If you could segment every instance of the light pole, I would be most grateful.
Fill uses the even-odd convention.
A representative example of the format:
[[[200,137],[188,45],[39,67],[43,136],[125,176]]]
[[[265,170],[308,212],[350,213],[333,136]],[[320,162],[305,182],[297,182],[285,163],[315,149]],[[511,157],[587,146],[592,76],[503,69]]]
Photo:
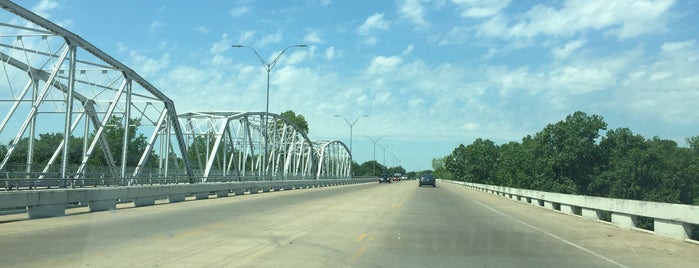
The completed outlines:
[[[385,135],[375,138],[368,136],[367,137],[372,141],[374,146],[373,147],[373,159],[374,163],[373,166],[372,175],[375,175],[376,161],[376,154],[375,156],[376,151],[375,148],[378,141],[382,138],[386,136],[387,135]]]
[[[334,115],[334,117],[341,117],[346,122],[350,129],[350,174],[352,174],[352,170],[351,169],[353,156],[352,145],[353,127],[357,122],[360,118],[365,117],[369,117],[369,115],[364,115],[357,117],[351,124],[350,122],[347,118],[341,115]]]
[[[387,168],[386,158],[385,160],[386,149],[391,145],[382,146],[384,145],[379,144],[379,145],[383,150],[383,163]]]
[[[268,123],[269,103],[270,75],[271,70],[272,70],[286,50],[293,47],[307,47],[307,45],[303,44],[292,45],[287,47],[280,52],[274,59],[271,63],[269,63],[263,59],[263,57],[253,48],[249,46],[237,44],[238,45],[232,45],[232,47],[237,48],[249,48],[254,52],[258,59],[265,69],[267,73],[266,105],[266,107],[263,124],[264,138],[265,139],[264,144],[265,148],[263,154],[262,171],[260,175],[265,175],[266,171],[266,166],[268,146],[268,131],[267,127]]]

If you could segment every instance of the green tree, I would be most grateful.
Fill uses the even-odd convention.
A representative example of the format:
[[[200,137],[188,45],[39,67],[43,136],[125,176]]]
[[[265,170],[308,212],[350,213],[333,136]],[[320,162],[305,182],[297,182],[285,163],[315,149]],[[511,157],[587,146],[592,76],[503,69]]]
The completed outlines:
[[[297,114],[293,111],[291,109],[280,114],[280,116],[285,118],[293,123],[302,130],[305,134],[309,134],[309,127],[307,122],[304,116],[300,114]]]
[[[436,158],[432,160],[432,167],[434,171],[434,175],[436,178],[448,180],[454,180],[455,178],[453,174],[447,170],[445,165],[446,159],[449,157],[444,157],[442,158]]]

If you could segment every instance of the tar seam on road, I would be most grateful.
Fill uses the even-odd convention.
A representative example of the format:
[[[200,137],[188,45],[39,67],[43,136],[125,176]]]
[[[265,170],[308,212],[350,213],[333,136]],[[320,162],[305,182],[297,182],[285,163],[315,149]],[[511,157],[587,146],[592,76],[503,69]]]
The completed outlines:
[[[526,226],[549,236],[558,240],[581,250],[597,257],[617,266],[625,268],[630,268],[627,266],[622,264],[602,255],[584,247],[562,238],[546,231],[529,224],[523,221],[508,215],[495,209],[488,206],[476,200],[471,200],[474,202],[488,209],[505,217],[509,218]]]

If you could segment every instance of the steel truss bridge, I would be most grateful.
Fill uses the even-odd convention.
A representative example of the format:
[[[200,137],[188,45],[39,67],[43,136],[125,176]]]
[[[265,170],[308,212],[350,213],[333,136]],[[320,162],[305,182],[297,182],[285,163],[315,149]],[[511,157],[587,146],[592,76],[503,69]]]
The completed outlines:
[[[137,73],[79,36],[45,19],[10,1],[0,1],[0,57],[0,109],[5,113],[0,124],[0,173],[5,183],[22,180],[33,181],[48,181],[55,179],[88,180],[92,179],[121,178],[121,182],[140,183],[146,178],[180,178],[174,181],[201,182],[297,179],[350,178],[351,157],[347,147],[339,141],[313,141],[292,122],[278,115],[261,112],[196,112],[177,114],[174,102]]]

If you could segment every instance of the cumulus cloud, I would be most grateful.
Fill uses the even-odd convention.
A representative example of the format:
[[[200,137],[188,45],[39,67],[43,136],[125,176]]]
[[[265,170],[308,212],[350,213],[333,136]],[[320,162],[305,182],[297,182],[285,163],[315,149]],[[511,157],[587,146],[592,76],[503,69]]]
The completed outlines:
[[[462,10],[460,15],[464,17],[475,18],[485,18],[493,16],[500,13],[504,9],[509,6],[511,0],[452,0],[452,2],[458,6]]]
[[[357,29],[357,33],[365,37],[365,43],[371,44],[375,44],[379,39],[374,35],[378,32],[388,30],[392,24],[390,22],[384,19],[384,13],[376,13],[365,20]]]
[[[276,43],[280,42],[282,39],[282,35],[281,31],[277,31],[277,32],[263,36],[258,42],[260,46],[265,46],[269,44]]]
[[[553,54],[556,59],[564,59],[568,57],[569,55],[582,47],[586,44],[587,40],[583,39],[579,39],[577,40],[571,41],[565,44],[564,46],[560,47],[553,48],[551,53]]]
[[[599,0],[567,0],[559,7],[549,6],[540,4],[533,7],[520,16],[509,16],[514,19],[509,19],[501,15],[493,16],[479,26],[479,35],[507,38],[532,38],[540,35],[559,36],[567,36],[588,30],[602,31],[610,35],[623,39],[658,31],[664,28],[670,8],[674,5],[674,0],[619,0],[615,1]]]
[[[374,57],[368,69],[368,74],[375,74],[389,72],[396,69],[396,68],[402,61],[401,57],[393,56],[388,57],[382,56]]]
[[[322,43],[323,41],[318,32],[318,31],[313,30],[315,31],[311,31],[303,38],[306,43]]]
[[[229,15],[233,17],[240,17],[250,12],[250,8],[246,6],[242,6],[244,7],[239,7],[233,8],[229,10]]]
[[[419,27],[426,27],[430,25],[424,18],[425,14],[425,10],[420,0],[404,0],[398,2],[398,11],[401,16],[407,19]]]

